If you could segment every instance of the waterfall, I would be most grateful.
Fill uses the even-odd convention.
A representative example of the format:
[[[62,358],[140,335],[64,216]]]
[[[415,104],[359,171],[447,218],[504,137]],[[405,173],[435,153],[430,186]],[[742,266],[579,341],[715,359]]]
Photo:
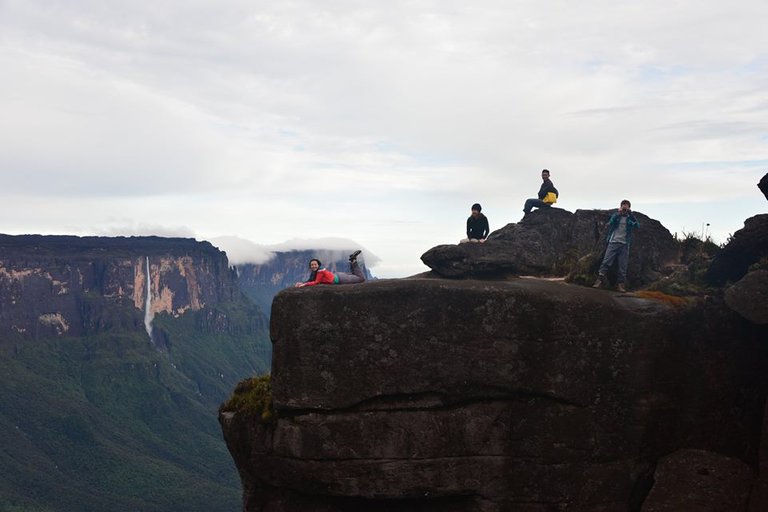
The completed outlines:
[[[146,292],[145,311],[144,322],[145,328],[150,338],[150,341],[154,342],[152,335],[152,329],[153,331],[152,323],[154,315],[151,310],[151,292],[150,271],[149,260],[147,256],[146,261]]]

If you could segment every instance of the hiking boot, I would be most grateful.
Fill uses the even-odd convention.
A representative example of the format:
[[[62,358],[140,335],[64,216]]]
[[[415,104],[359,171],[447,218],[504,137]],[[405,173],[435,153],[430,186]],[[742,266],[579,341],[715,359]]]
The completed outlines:
[[[602,288],[604,285],[603,276],[598,276],[597,280],[595,282],[592,287],[595,288]]]
[[[360,250],[356,250],[356,251],[349,255],[349,261],[351,262],[355,261],[358,255],[361,254],[362,251]]]
[[[616,289],[618,292],[625,293],[626,291],[626,289],[623,283],[618,283]]]

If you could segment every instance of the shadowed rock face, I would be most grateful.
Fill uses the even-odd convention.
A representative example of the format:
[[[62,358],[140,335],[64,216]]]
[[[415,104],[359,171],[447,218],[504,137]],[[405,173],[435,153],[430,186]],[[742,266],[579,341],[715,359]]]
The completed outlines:
[[[655,483],[648,497],[643,504],[642,512],[671,512],[686,511],[709,512],[746,510],[753,478],[752,470],[740,460],[721,456],[717,454],[701,450],[679,450],[661,460],[654,475]]]
[[[762,258],[768,257],[768,214],[760,214],[746,220],[743,228],[737,231],[725,247],[716,254],[707,272],[706,278],[712,285],[721,285],[728,281],[736,282],[748,272],[750,265],[757,262]]]
[[[725,300],[728,306],[745,318],[757,324],[768,324],[768,270],[758,270],[749,273],[732,286],[727,289],[725,293]]]
[[[762,177],[762,178],[758,184],[758,187],[768,200],[768,174],[767,174]]]
[[[697,447],[755,463],[764,398],[766,358],[754,325],[724,308],[704,303],[681,309],[657,302],[534,279],[499,281],[412,279],[286,290],[275,298],[272,311],[273,367],[272,380],[277,421],[266,426],[229,412],[220,417],[226,441],[241,473],[246,511],[457,510],[623,510],[638,508],[649,488],[654,465],[661,456],[684,447]]]
[[[606,248],[607,222],[614,210],[578,210],[573,213],[555,207],[535,210],[518,223],[512,223],[492,233],[484,244],[441,245],[431,249],[422,256],[422,261],[441,276],[453,278],[480,277],[507,274],[545,276],[589,275],[594,279]],[[665,266],[677,260],[678,249],[673,237],[659,222],[635,211],[641,229],[633,230],[627,280],[631,286],[639,286],[657,280]]]

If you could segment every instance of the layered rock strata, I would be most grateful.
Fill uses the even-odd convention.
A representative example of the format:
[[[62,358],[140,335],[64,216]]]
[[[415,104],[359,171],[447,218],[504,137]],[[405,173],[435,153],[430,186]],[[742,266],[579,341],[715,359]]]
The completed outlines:
[[[47,236],[30,235],[17,236],[0,235],[0,335],[10,335],[32,338],[48,334],[77,336],[109,327],[141,328],[149,285],[151,314],[162,312],[178,316],[189,310],[200,310],[207,304],[212,305],[232,299],[239,293],[234,272],[229,269],[226,255],[208,243],[194,240],[152,237],[107,238],[103,237]],[[147,260],[149,264],[149,279],[147,279]]]
[[[285,290],[275,298],[272,313],[274,422],[265,424],[231,412],[220,417],[226,440],[243,480],[245,511],[448,510],[467,511],[638,510],[650,489],[657,460],[682,448],[699,448],[756,465],[766,380],[766,347],[760,344],[757,327],[720,305],[700,301],[685,307],[535,279],[485,281],[422,279],[370,282],[360,285]]]

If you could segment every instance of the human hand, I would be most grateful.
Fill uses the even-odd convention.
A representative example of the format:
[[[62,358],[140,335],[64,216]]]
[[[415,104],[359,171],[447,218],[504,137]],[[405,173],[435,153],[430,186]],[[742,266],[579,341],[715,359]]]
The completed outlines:
[[[304,285],[304,283],[297,282],[294,286],[297,287],[303,287]]]

